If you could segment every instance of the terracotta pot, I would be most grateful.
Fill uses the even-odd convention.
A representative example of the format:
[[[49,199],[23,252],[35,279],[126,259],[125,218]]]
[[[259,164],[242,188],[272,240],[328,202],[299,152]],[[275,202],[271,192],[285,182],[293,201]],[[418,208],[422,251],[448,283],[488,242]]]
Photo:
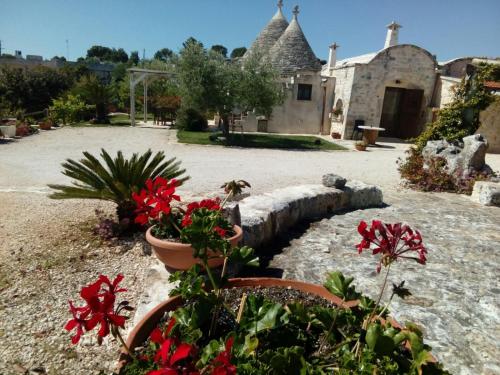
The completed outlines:
[[[51,130],[52,126],[52,122],[50,121],[46,121],[44,122],[40,122],[39,125],[39,129],[44,130]]]
[[[359,300],[353,301],[343,302],[340,298],[330,293],[327,289],[322,286],[298,281],[273,278],[235,278],[229,280],[225,288],[246,287],[275,287],[290,288],[321,297],[329,301],[335,305],[347,308],[355,307],[359,304]],[[178,296],[169,299],[160,304],[150,311],[144,317],[133,329],[128,336],[127,341],[127,345],[131,351],[136,347],[141,346],[149,336],[152,330],[156,328],[165,313],[173,311],[182,306],[183,302],[182,297]],[[127,362],[128,357],[126,352],[123,349],[119,362],[118,367],[119,371]]]
[[[367,149],[366,145],[362,145],[356,144],[355,147],[356,150],[361,151],[366,151],[366,147]]]
[[[159,239],[152,235],[151,231],[153,226],[146,231],[146,240],[152,247],[154,252],[158,259],[170,269],[175,270],[187,270],[197,263],[201,264],[200,260],[193,257],[193,249],[191,245],[182,243]],[[235,225],[233,228],[235,235],[228,239],[233,247],[236,247],[243,237],[243,232],[241,228]],[[208,262],[210,268],[214,268],[223,265],[223,257],[210,259]],[[215,254],[209,251],[209,255],[213,256]]]

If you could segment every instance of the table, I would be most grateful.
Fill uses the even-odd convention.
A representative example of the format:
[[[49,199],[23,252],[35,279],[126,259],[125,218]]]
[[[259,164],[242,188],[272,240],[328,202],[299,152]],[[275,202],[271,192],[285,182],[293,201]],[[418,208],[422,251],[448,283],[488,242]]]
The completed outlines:
[[[366,143],[371,145],[375,145],[378,134],[381,131],[385,131],[386,129],[385,128],[368,126],[359,126],[358,129],[363,129],[363,139]]]

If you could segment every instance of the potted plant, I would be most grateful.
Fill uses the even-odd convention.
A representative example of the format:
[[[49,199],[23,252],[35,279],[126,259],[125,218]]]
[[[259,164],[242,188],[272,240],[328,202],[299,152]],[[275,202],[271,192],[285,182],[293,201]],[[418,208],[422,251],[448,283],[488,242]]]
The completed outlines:
[[[397,261],[409,259],[425,265],[427,251],[423,244],[420,233],[401,223],[389,224],[374,220],[370,227],[362,221],[357,228],[363,239],[357,246],[359,252],[369,248],[379,258],[377,273],[385,266],[386,272],[380,294],[376,301],[358,293],[352,283],[352,278],[346,278],[339,272],[330,273],[323,287],[304,283],[274,279],[233,279],[225,282],[224,268],[220,277],[209,276],[207,280],[196,264],[189,272],[176,272],[169,280],[180,282],[172,293],[173,297],[152,310],[133,330],[125,343],[120,332],[127,319],[126,312],[132,310],[127,301],[116,302],[117,295],[124,290],[118,286],[124,276],[118,275],[113,281],[101,275],[97,281],[81,289],[80,295],[86,304],[76,307],[70,301],[70,310],[73,317],[65,326],[68,331],[77,330],[71,341],[76,344],[82,335],[99,325],[98,342],[111,333],[122,344],[123,352],[119,366],[120,374],[166,375],[171,374],[333,374],[448,374],[430,353],[430,347],[424,344],[421,331],[413,323],[402,327],[388,318],[388,308],[393,296],[405,297],[410,294],[403,282],[393,286],[393,291],[387,305],[381,306],[381,297],[386,288],[391,267]],[[252,257],[252,251],[241,248],[225,253],[225,258],[248,263]]]
[[[229,198],[241,193],[242,189],[251,186],[245,181],[232,181],[223,185],[227,194],[223,202],[219,198],[211,199],[205,199],[199,202],[193,202],[184,207],[172,204],[181,200],[175,192],[178,182],[174,179],[168,180],[158,176],[155,180],[148,180],[145,188],[138,193],[133,193],[133,198],[137,205],[135,222],[142,225],[150,226],[146,232],[146,239],[151,245],[158,259],[171,269],[186,270],[198,263],[205,267],[217,267],[223,264],[225,253],[229,252],[230,248],[237,246],[244,234],[238,225],[231,225],[222,210]]]
[[[39,129],[44,130],[51,130],[52,126],[52,121],[50,119],[46,119],[46,120],[39,122]]]
[[[7,123],[0,125],[0,133],[2,133],[5,137],[12,138],[16,136],[16,127],[15,120],[13,121],[8,121]]]
[[[355,149],[359,151],[366,151],[367,145],[368,144],[364,141],[357,141],[355,144]]]
[[[337,132],[332,132],[331,135],[333,139],[341,139],[341,134]]]

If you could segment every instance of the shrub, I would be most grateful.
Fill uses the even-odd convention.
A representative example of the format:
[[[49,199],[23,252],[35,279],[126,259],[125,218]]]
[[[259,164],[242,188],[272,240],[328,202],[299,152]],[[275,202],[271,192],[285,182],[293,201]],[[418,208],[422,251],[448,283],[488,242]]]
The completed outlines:
[[[53,189],[58,191],[49,196],[54,199],[98,199],[111,201],[117,204],[117,215],[120,223],[127,219],[130,223],[134,223],[136,206],[132,197],[133,193],[137,193],[145,184],[148,179],[153,179],[159,176],[167,179],[178,178],[178,186],[189,177],[179,177],[184,174],[185,170],[180,168],[180,162],[173,158],[166,160],[164,152],[158,152],[152,158],[152,151],[148,150],[142,156],[136,153],[129,159],[125,159],[120,150],[114,159],[102,148],[101,156],[105,163],[104,165],[94,156],[87,152],[83,153],[85,158],[78,161],[68,159],[62,165],[64,169],[62,173],[76,181],[72,182],[73,186],[63,185],[48,185]]]
[[[177,116],[177,121],[176,123],[180,129],[191,131],[203,131],[207,129],[208,125],[207,119],[199,112],[192,108],[181,108]]]
[[[65,125],[68,123],[76,122],[82,120],[86,111],[93,107],[87,105],[81,100],[79,96],[69,94],[65,97],[58,98],[53,100],[53,104],[49,109],[54,122],[60,122]]]
[[[406,180],[410,186],[418,190],[429,192],[452,192],[471,195],[475,181],[487,180],[492,176],[486,172],[474,172],[465,177],[460,173],[457,175],[450,175],[445,168],[447,164],[445,159],[440,157],[432,159],[425,166],[424,159],[421,153],[417,148],[412,147],[407,151],[408,156],[404,161],[398,160],[398,169],[402,178]]]

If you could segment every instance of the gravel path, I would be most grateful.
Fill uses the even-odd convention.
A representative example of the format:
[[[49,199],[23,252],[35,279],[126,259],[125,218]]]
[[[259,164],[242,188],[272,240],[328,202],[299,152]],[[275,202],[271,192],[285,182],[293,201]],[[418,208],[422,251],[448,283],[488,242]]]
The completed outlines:
[[[117,358],[117,343],[106,340],[102,349],[92,344],[90,337],[78,346],[71,346],[68,335],[62,328],[69,315],[67,305],[67,299],[78,299],[78,292],[81,286],[94,280],[101,273],[113,276],[120,272],[125,274],[124,285],[131,290],[127,296],[134,306],[141,295],[146,272],[155,262],[153,258],[144,254],[148,249],[141,240],[112,245],[101,243],[90,234],[96,207],[112,214],[112,205],[94,201],[53,201],[46,196],[48,183],[67,183],[68,179],[60,173],[60,163],[66,158],[80,158],[83,150],[97,153],[102,146],[113,153],[120,149],[129,155],[133,152],[142,152],[148,148],[166,151],[168,156],[177,156],[192,177],[182,190],[194,195],[216,191],[222,182],[242,177],[252,183],[252,195],[286,186],[319,182],[324,173],[331,172],[381,186],[385,195],[405,209],[396,210],[398,219],[412,222],[414,208],[424,201],[428,210],[420,210],[417,223],[432,222],[439,216],[448,220],[448,215],[462,215],[462,211],[445,211],[448,203],[453,207],[453,200],[445,202],[441,211],[434,210],[428,194],[418,194],[408,204],[401,200],[404,194],[397,191],[399,180],[395,161],[404,155],[405,145],[393,144],[367,152],[321,152],[244,149],[177,144],[174,131],[137,128],[59,128],[0,145],[0,374],[61,374],[80,373],[90,374],[109,373]],[[426,236],[434,243],[464,239],[471,249],[476,243],[463,225],[462,230],[454,232],[455,238],[443,236],[439,228],[447,225],[438,222]],[[500,158],[490,155],[488,161],[494,169],[500,170]],[[483,227],[473,225],[472,235],[483,236]],[[460,201],[472,213],[476,208],[464,198]],[[499,247],[500,238],[491,236],[491,247]],[[487,256],[493,266],[498,266],[498,258]],[[330,263],[325,263],[317,275],[332,267]],[[471,214],[465,220],[474,223],[477,219]],[[463,360],[466,364],[477,359],[472,356]],[[466,327],[470,321],[462,321]],[[330,231],[332,226],[323,229]]]
[[[177,156],[192,177],[184,188],[194,193],[204,193],[218,188],[222,182],[237,178],[243,178],[252,184],[252,193],[259,193],[280,187],[305,183],[317,183],[325,172],[333,171],[346,177],[385,186],[389,185],[396,186],[399,180],[395,164],[396,159],[404,155],[404,145],[393,145],[398,148],[383,148],[368,152],[337,151],[333,152],[307,151],[293,151],[262,149],[248,149],[178,144],[176,140],[175,131],[163,129],[103,127],[77,128],[65,128],[48,131],[7,144],[0,144],[0,191],[49,191],[45,186],[49,183],[64,183],[69,180],[60,173],[60,163],[67,158],[81,158],[81,152],[86,150],[96,155],[103,147],[112,154],[121,149],[127,156],[134,152],[143,152],[148,148],[158,151],[163,150],[169,156]]]

